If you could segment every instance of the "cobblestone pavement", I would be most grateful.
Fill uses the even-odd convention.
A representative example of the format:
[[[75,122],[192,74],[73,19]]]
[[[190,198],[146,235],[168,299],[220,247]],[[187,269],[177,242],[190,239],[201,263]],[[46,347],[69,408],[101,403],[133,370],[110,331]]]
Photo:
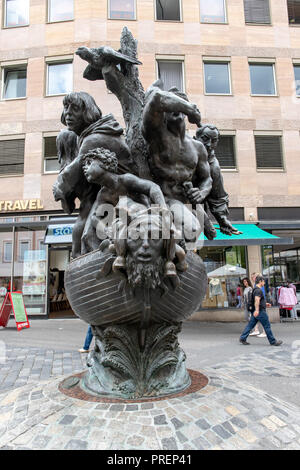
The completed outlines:
[[[58,391],[58,385],[65,377],[84,369],[85,356],[75,352],[60,352],[31,348],[7,348],[7,360],[0,370],[0,449],[150,449],[155,450],[198,449],[300,449],[300,412],[299,408],[252,386],[243,381],[243,376],[254,374],[270,379],[274,377],[292,377],[300,382],[300,368],[293,361],[291,348],[272,348],[263,354],[243,349],[243,356],[200,370],[211,379],[208,385],[199,392],[178,398],[149,403],[115,404],[86,402],[68,397]]]

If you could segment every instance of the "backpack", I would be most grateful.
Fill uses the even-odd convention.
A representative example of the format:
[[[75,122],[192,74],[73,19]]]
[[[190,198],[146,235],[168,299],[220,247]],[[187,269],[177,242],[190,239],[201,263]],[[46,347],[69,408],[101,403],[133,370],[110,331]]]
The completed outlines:
[[[253,294],[253,290],[251,289],[249,289],[246,300],[247,310],[252,313],[255,311],[255,307]]]

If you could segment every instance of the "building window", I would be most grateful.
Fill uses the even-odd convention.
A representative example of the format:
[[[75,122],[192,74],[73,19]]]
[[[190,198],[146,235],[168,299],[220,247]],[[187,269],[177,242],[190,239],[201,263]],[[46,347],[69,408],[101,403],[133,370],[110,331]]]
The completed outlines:
[[[276,95],[276,89],[274,69],[274,64],[258,64],[252,63],[249,64],[250,68],[251,92],[252,95]]]
[[[20,241],[19,246],[19,261],[23,262],[25,258],[26,254],[27,251],[28,253],[29,247],[29,241]]]
[[[6,27],[18,27],[25,26],[29,24],[29,0],[5,0],[5,4],[4,25]]]
[[[226,23],[227,20],[226,15],[226,9],[225,0],[200,0],[200,8],[201,22],[206,23]]]
[[[300,0],[288,0],[287,3],[288,11],[289,23],[292,24],[300,24]]]
[[[45,137],[44,140],[44,172],[58,172],[60,169],[60,167],[57,156],[56,137],[50,136],[52,137]]]
[[[257,165],[257,169],[283,169],[282,136],[272,136],[255,136],[256,161]]]
[[[12,242],[4,242],[3,245],[3,262],[5,262],[7,263],[12,261]]]
[[[136,0],[109,0],[109,18],[112,19],[123,19],[132,20],[136,19]]]
[[[16,68],[12,68],[8,67],[9,68],[3,68],[3,82],[2,99],[11,99],[22,98],[26,97],[26,90],[27,72],[26,68],[21,67]]]
[[[231,94],[230,73],[229,66],[229,62],[204,62],[205,89],[205,93],[210,94]]]
[[[48,21],[51,22],[55,22],[72,20],[73,18],[73,0],[48,0]]]
[[[216,150],[216,156],[222,169],[235,169],[236,167],[235,149],[234,140],[234,136],[221,135],[219,141],[218,146]]]
[[[181,21],[181,1],[179,0],[156,0],[156,20],[167,21]]]
[[[270,15],[270,11],[269,0],[244,0],[244,4],[245,22],[249,24],[270,24],[271,22]]]
[[[173,87],[177,87],[179,91],[184,91],[183,72],[183,61],[159,60],[157,60],[158,78],[162,80],[163,84],[163,89],[167,91],[168,90]]]
[[[298,65],[294,65],[295,85],[296,87],[296,95],[299,96],[300,96],[300,64]]]
[[[73,88],[73,66],[72,62],[59,63],[47,63],[47,95],[55,95],[66,94],[72,92]]]
[[[0,175],[9,175],[24,174],[24,147],[25,139],[13,139],[11,140],[0,140]]]

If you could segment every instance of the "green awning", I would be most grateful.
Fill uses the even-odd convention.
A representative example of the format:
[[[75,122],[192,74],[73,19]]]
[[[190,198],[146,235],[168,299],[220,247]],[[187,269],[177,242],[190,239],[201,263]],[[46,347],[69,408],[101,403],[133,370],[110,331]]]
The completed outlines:
[[[218,225],[214,225],[217,231],[217,237],[213,240],[207,240],[207,239],[202,232],[198,242],[199,247],[204,246],[236,246],[259,245],[286,245],[293,244],[293,238],[284,238],[278,237],[259,228],[257,225],[244,223],[245,224],[237,224],[233,223],[235,228],[242,232],[242,234],[229,236],[221,233]]]

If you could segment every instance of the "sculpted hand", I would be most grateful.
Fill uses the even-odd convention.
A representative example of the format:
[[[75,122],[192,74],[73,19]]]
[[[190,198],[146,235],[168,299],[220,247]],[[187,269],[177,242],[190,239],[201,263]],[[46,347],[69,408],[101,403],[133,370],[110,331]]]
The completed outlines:
[[[191,124],[196,124],[199,128],[201,125],[201,115],[200,111],[196,105],[197,104],[194,104],[190,106],[192,107],[192,108],[188,116],[188,119]]]
[[[221,234],[222,233],[228,235],[239,235],[243,233],[241,232],[234,227],[227,218],[228,217],[222,217],[220,221],[219,220]]]
[[[202,204],[205,198],[199,188],[190,188],[186,193],[189,200],[192,204]]]

